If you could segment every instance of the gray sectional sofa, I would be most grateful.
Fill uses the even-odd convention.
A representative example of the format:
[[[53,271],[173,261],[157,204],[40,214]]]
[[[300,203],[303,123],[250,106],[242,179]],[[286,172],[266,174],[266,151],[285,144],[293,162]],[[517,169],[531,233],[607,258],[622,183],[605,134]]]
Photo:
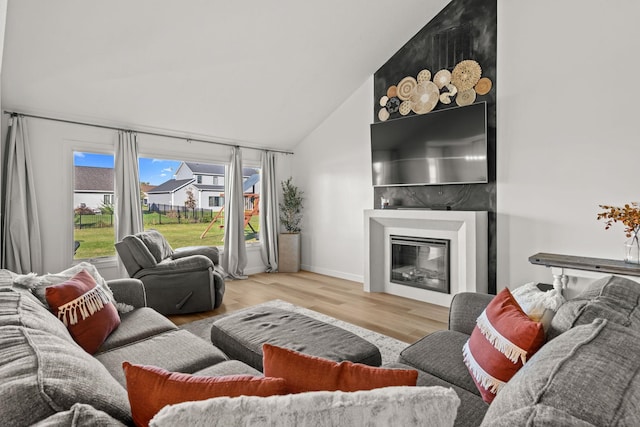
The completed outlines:
[[[0,418],[5,426],[48,425],[86,425],[117,426],[133,424],[122,367],[122,361],[159,366],[168,370],[202,375],[250,374],[259,375],[258,371],[238,361],[228,360],[227,356],[210,343],[186,331],[178,329],[172,322],[151,308],[146,307],[146,298],[142,282],[136,279],[122,279],[107,282],[117,302],[132,305],[134,310],[121,314],[121,324],[107,339],[97,353],[91,356],[75,343],[64,325],[27,289],[12,284],[14,274],[6,270],[0,270],[0,395],[2,399],[0,406]]]
[[[407,347],[391,367],[418,369],[418,386],[442,386],[453,389],[461,401],[456,420],[457,426],[510,426],[563,425],[586,426],[635,426],[640,424],[640,284],[620,277],[607,277],[595,282],[576,298],[563,304],[553,319],[548,341],[503,388],[490,406],[483,402],[462,360],[462,347],[474,328],[476,318],[491,300],[491,295],[464,293],[455,296],[450,312],[449,330],[432,334]],[[169,370],[199,375],[260,374],[257,370],[237,360],[231,360],[211,343],[177,327],[162,315],[147,307],[143,283],[136,279],[123,279],[108,282],[116,301],[131,305],[134,309],[121,315],[121,323],[94,356],[89,355],[74,342],[67,330],[29,290],[13,285],[13,273],[0,269],[0,418],[5,426],[95,425],[110,426],[133,425],[122,368],[122,361],[159,366]]]
[[[395,367],[404,368],[413,367],[419,370],[418,385],[453,387],[461,401],[455,426],[547,426],[551,425],[576,426],[640,426],[640,283],[622,277],[610,276],[592,282],[577,297],[562,304],[553,318],[547,336],[547,342],[502,389],[489,406],[483,401],[463,361],[462,348],[474,328],[476,319],[492,299],[490,295],[467,293],[456,294],[451,306],[448,330],[432,333],[403,350]]]

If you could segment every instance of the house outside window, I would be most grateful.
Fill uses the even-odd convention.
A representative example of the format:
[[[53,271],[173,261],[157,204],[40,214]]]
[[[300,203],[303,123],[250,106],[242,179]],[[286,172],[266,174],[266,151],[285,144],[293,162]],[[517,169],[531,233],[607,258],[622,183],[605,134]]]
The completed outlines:
[[[80,152],[74,152],[74,189],[72,210],[74,223],[74,259],[93,259],[115,256],[115,249],[113,243],[115,238],[114,223],[115,219],[112,208],[114,197],[114,154],[107,154]]]
[[[145,230],[155,229],[162,233],[174,248],[198,245],[222,246],[224,234],[224,180],[225,166],[221,164],[208,164],[182,161],[175,159],[156,159],[139,157],[140,185],[140,199]],[[79,152],[74,152],[74,240],[80,244],[74,254],[74,259],[93,259],[103,257],[115,257],[114,241],[115,237],[114,194],[114,155]],[[259,228],[259,168],[244,168],[245,218],[245,241],[249,244],[257,241]]]

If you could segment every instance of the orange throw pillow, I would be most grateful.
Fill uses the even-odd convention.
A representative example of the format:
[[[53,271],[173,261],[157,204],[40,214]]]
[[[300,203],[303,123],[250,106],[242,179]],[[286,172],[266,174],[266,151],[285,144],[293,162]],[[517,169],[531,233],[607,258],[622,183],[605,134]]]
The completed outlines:
[[[541,348],[545,341],[545,336],[542,324],[531,320],[524,312],[514,298],[508,288],[504,288],[488,305],[478,318],[474,330],[463,348],[464,361],[484,401],[490,404],[500,390],[526,362],[536,352]]]
[[[318,357],[307,355],[296,351],[267,344],[263,344],[263,361],[264,375],[270,377],[285,378],[289,393],[298,393],[310,391],[343,391],[347,392],[372,389],[393,386],[416,386],[418,372],[414,370],[379,368],[348,361],[338,362]]]
[[[86,351],[91,354],[95,353],[106,339],[120,324],[120,319],[117,310],[106,291],[97,284],[95,280],[86,270],[82,270],[68,280],[59,284],[46,287],[45,296],[51,310],[67,327],[74,340]]]
[[[138,426],[148,426],[150,421],[164,406],[189,401],[195,401],[218,397],[259,396],[263,397],[286,394],[285,379],[275,378],[257,377],[249,375],[234,375],[215,377],[197,376],[180,373],[173,373],[159,367],[139,365],[123,362],[123,367],[127,385],[127,390],[134,422]]]

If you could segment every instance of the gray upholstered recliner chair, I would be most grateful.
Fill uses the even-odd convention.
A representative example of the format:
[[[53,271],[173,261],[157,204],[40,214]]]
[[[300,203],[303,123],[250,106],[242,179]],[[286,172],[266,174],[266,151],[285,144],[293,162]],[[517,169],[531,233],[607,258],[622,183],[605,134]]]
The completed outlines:
[[[215,269],[219,262],[219,255],[217,247],[199,246],[180,248],[174,251],[162,234],[155,230],[150,230],[125,237],[115,245],[118,254],[130,276],[141,280],[145,287],[148,305],[164,315],[173,314],[181,314],[213,310],[221,305],[225,289],[224,277]]]

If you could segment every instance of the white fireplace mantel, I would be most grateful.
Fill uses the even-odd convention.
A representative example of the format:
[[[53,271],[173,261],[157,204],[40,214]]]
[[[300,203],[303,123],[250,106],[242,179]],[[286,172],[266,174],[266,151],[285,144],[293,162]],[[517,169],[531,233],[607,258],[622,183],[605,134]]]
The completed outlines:
[[[453,296],[460,292],[487,292],[488,276],[488,227],[486,211],[405,210],[401,209],[373,209],[364,211],[365,221],[365,272],[364,291],[369,292],[383,292],[449,307]],[[448,239],[450,243],[451,260],[450,267],[450,294],[391,283],[390,278],[390,238],[392,234],[431,238]]]

